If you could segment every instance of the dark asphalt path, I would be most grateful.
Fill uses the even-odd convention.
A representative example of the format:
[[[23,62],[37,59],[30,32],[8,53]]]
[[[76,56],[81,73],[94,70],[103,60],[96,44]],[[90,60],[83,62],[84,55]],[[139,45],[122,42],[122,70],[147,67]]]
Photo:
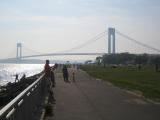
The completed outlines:
[[[156,105],[151,103],[146,102],[143,98],[134,95],[127,92],[126,91],[108,84],[105,82],[91,78],[90,76],[83,71],[79,70],[79,71],[74,70],[75,72],[76,79],[76,83],[70,82],[72,83],[64,83],[62,77],[62,73],[57,71],[56,76],[56,87],[54,91],[55,93],[56,102],[55,109],[54,111],[55,115],[54,117],[50,118],[50,120],[160,120],[160,105]],[[69,70],[72,71],[73,69]]]

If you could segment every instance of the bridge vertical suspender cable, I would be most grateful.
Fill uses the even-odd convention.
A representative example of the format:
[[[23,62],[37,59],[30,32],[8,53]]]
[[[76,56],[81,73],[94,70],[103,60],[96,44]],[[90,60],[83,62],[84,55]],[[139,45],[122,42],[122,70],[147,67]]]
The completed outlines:
[[[117,30],[116,29],[116,33],[125,38],[135,43],[144,47],[155,51],[160,52],[160,49],[158,49],[146,44],[138,41],[122,33]]]

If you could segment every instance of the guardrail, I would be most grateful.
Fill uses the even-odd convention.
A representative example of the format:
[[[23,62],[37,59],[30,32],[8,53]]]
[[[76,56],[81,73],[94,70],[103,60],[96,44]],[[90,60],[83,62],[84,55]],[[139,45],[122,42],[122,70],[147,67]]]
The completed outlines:
[[[42,74],[36,81],[29,86],[16,97],[9,103],[0,110],[0,120],[35,120],[37,119],[37,115],[41,113],[40,112],[42,108],[45,98],[47,94],[47,88],[46,81],[44,79],[44,74]]]

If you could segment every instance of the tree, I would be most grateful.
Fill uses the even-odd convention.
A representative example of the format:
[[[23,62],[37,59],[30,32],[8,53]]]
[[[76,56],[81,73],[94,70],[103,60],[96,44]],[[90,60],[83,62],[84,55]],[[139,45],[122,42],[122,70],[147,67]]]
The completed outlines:
[[[100,65],[102,61],[102,57],[96,57],[96,62],[99,66]]]
[[[92,60],[89,60],[85,61],[85,64],[89,64],[92,63]]]
[[[155,66],[155,69],[157,73],[159,71],[160,61],[160,56],[155,56],[157,57],[153,57],[151,61]]]
[[[135,59],[135,63],[138,64],[138,69],[141,70],[142,65],[144,65],[148,62],[148,58],[149,58],[147,54],[142,54],[144,55],[137,55]]]
[[[123,53],[119,54],[118,60],[119,62],[117,63],[121,64],[124,64],[133,63],[133,61],[135,57],[135,55],[134,54],[130,54],[126,52],[127,53]]]
[[[106,67],[107,60],[106,62],[107,53],[106,55],[105,53],[102,57],[102,62],[104,67]]]

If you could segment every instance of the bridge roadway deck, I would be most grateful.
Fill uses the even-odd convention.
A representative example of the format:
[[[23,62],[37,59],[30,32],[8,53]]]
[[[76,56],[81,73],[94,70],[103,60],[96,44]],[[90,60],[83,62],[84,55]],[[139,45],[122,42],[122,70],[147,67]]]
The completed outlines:
[[[119,88],[113,86],[103,81],[94,79],[88,75],[83,71],[80,70],[76,71],[76,83],[70,82],[72,83],[64,83],[62,77],[62,73],[57,71],[56,76],[56,87],[54,91],[55,91],[56,103],[54,112],[55,116],[47,119],[49,120],[160,120],[160,105],[158,105],[151,103],[147,102],[142,98],[130,93],[126,92],[126,91]]]

